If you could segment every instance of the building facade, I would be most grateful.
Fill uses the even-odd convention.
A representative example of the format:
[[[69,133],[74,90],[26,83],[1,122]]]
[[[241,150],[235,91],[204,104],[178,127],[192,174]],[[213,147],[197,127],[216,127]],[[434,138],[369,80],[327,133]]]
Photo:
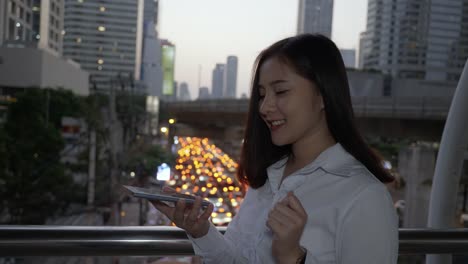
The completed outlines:
[[[225,64],[218,63],[213,70],[212,75],[212,97],[215,98],[222,98],[225,92],[224,91],[224,82],[225,68]]]
[[[200,86],[199,91],[198,99],[209,99],[211,97],[210,92],[208,87],[201,87]]]
[[[224,93],[224,98],[236,98],[237,86],[237,76],[238,60],[237,56],[228,56],[227,58],[227,62],[225,67],[224,76],[224,89],[223,87]]]
[[[164,100],[175,100],[177,92],[176,93],[176,88],[174,75],[175,69],[175,64],[176,48],[174,44],[167,40],[161,40],[161,53],[162,51],[161,58],[162,56],[161,64],[163,77],[162,80],[162,91],[160,97]]]
[[[72,59],[80,64],[82,68],[88,71],[92,77],[97,89],[109,89],[119,75],[127,76],[136,80],[140,79],[140,73],[142,50],[143,28],[143,14],[144,4],[143,0],[101,0],[95,1],[73,0],[65,0],[65,17],[64,56]]]
[[[365,69],[374,69],[398,78],[421,79],[431,81],[441,81],[456,82],[459,78],[465,62],[468,56],[468,0],[431,0],[427,1],[413,0],[402,1],[386,0],[368,0],[367,31],[361,34],[360,53],[360,64]]]
[[[340,49],[340,52],[346,68],[356,68],[356,51],[353,49]]]
[[[141,73],[140,80],[144,85],[146,90],[146,94],[153,96],[157,96],[161,97],[162,91],[163,74],[161,60],[161,42],[158,36],[157,26],[158,14],[158,1],[152,0],[144,0],[144,15],[143,24],[144,32],[143,39],[142,56]]]
[[[326,36],[331,39],[332,28],[333,10],[333,0],[299,0],[298,17],[297,32],[298,34],[307,33],[318,33]]]
[[[187,83],[186,82],[182,82],[179,87],[178,92],[178,100],[181,101],[189,101],[191,100],[191,96],[189,88]]]
[[[2,87],[9,88],[28,88],[32,87],[43,88],[62,88],[70,90],[76,94],[85,96],[89,94],[89,75],[86,71],[82,70],[78,64],[65,60],[47,51],[35,48],[16,48],[0,47],[0,59],[3,61],[0,64],[0,94],[8,94],[7,90],[3,91]]]
[[[64,5],[63,1],[59,0],[9,0],[0,2],[0,46],[20,48],[22,47],[37,48],[44,50],[58,56],[62,54],[63,31]]]

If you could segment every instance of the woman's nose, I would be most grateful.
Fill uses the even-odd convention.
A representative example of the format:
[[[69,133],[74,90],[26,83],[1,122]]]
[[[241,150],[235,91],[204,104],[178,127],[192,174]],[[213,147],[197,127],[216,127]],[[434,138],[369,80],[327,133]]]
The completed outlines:
[[[260,106],[260,114],[264,116],[268,114],[269,113],[274,112],[276,106],[275,105],[274,99],[273,97],[275,96],[266,95],[265,96]]]

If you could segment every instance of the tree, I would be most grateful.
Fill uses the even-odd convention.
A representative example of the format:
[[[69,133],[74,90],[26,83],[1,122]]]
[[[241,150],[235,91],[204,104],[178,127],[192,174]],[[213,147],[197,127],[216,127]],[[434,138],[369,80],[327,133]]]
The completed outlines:
[[[148,177],[154,177],[157,170],[157,167],[164,163],[168,164],[169,166],[173,165],[175,158],[173,155],[162,147],[157,145],[148,145],[142,140],[141,140],[130,149],[128,157],[126,161],[124,162],[123,167],[127,172],[135,172],[136,175],[141,182],[142,183],[146,181]]]
[[[10,105],[8,109],[6,121],[0,133],[0,152],[1,158],[0,183],[0,198],[3,202],[2,214],[8,216],[7,222],[13,224],[42,224],[47,218],[65,208],[74,197],[74,185],[71,175],[66,173],[65,167],[60,161],[61,154],[64,144],[60,131],[61,116],[78,116],[81,112],[79,99],[70,92],[62,90],[55,90],[27,88],[23,94],[19,95],[17,102]]]

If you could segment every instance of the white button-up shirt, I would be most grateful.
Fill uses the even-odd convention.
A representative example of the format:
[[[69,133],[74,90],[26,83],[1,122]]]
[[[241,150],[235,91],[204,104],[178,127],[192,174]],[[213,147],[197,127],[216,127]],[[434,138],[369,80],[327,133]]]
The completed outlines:
[[[307,250],[306,263],[313,264],[377,264],[397,264],[398,250],[398,221],[391,197],[385,186],[358,161],[342,148],[341,144],[336,144],[323,152],[311,163],[287,177],[281,182],[287,159],[280,160],[267,169],[268,179],[262,187],[248,190],[238,213],[229,225],[224,237],[212,224],[207,235],[197,239],[190,237],[196,254],[203,257],[205,263],[274,263],[271,246],[272,242],[272,232],[266,225],[267,216],[272,207],[286,196],[289,191],[293,191],[300,201],[308,214],[308,219],[299,244]]]

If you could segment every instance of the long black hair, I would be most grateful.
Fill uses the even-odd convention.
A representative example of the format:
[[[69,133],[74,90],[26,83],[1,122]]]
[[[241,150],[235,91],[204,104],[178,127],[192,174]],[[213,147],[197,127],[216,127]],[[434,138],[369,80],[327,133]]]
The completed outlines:
[[[240,181],[254,188],[263,186],[267,178],[266,168],[283,157],[292,155],[291,145],[277,146],[273,144],[268,127],[262,119],[259,112],[259,95],[258,86],[260,69],[264,62],[273,57],[277,58],[292,68],[296,73],[312,82],[318,87],[324,103],[324,107],[328,128],[336,142],[340,143],[344,149],[365,165],[368,170],[372,173],[382,182],[386,183],[394,180],[388,171],[384,169],[381,158],[368,146],[359,132],[355,123],[346,70],[340,52],[334,43],[325,36],[313,34],[304,34],[280,40],[261,52],[256,59],[252,76],[252,86],[246,127],[237,176]]]

